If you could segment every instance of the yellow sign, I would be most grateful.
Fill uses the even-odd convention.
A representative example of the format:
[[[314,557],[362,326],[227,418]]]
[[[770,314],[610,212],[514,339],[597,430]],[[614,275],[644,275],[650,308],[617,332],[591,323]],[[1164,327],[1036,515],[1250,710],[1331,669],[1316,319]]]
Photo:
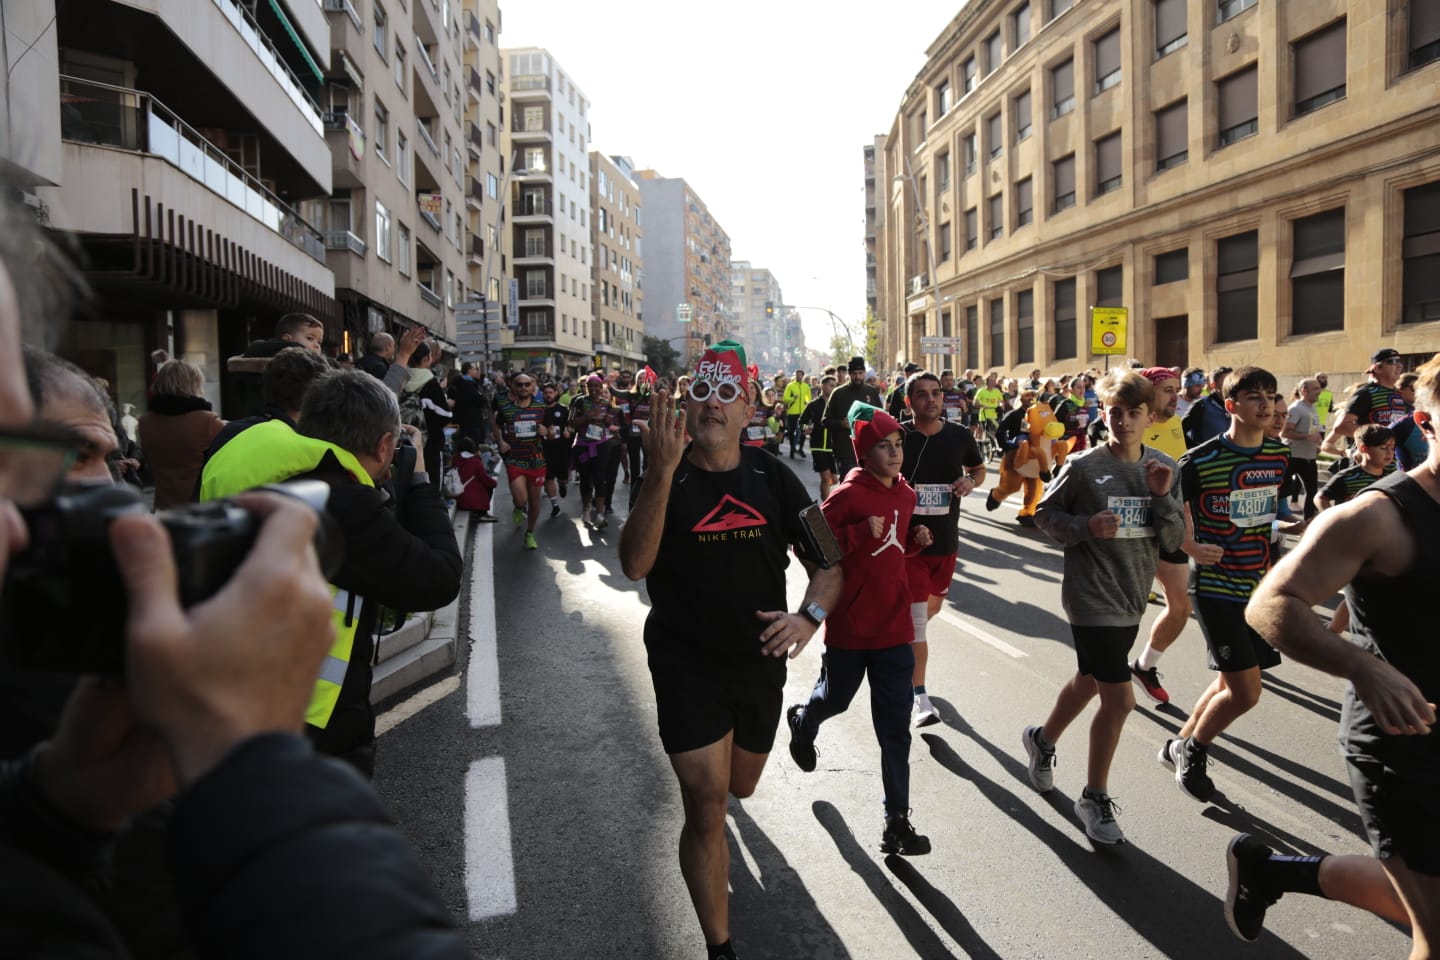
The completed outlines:
[[[1122,355],[1128,352],[1127,341],[1128,309],[1123,307],[1091,307],[1092,342],[1091,355]]]

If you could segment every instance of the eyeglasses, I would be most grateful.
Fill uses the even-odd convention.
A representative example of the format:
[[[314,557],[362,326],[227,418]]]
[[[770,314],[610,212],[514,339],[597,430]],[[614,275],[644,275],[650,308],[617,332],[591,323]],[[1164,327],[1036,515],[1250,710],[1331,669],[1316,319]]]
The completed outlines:
[[[1404,366],[1404,360],[1399,358],[1391,358],[1380,362],[1384,364]]]
[[[740,385],[733,381],[722,381],[717,384],[707,379],[696,379],[690,382],[688,390],[689,397],[697,402],[706,402],[712,394],[722,403],[727,404],[732,403],[741,396],[742,390]]]
[[[80,435],[67,429],[45,425],[33,425],[20,427],[0,427],[0,498],[7,499],[22,507],[31,507],[45,501],[68,472],[86,442]]]

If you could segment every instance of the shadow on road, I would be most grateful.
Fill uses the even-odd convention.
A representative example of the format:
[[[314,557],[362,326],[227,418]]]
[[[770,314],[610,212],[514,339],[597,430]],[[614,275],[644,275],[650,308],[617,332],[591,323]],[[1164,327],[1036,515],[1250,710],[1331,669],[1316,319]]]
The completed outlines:
[[[900,856],[892,854],[885,858],[884,864],[909,890],[972,960],[1000,960],[1000,956],[981,937],[959,908],[947,897],[925,878],[911,862]]]
[[[1262,676],[1262,687],[1273,695],[1314,713],[1327,720],[1338,724],[1340,720],[1340,705],[1326,698],[1319,697],[1291,684],[1281,683],[1267,674]]]

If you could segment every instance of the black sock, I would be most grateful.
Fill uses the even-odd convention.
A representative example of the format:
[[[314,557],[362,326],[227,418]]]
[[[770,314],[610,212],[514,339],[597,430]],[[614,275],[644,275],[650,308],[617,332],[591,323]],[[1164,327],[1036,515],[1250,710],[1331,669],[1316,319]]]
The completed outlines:
[[[1324,857],[1308,857],[1272,855],[1266,863],[1265,875],[1273,890],[1277,892],[1294,892],[1323,897],[1318,875]]]
[[[736,955],[733,949],[731,940],[727,939],[723,944],[713,945],[707,943],[707,950],[708,960],[736,960]]]

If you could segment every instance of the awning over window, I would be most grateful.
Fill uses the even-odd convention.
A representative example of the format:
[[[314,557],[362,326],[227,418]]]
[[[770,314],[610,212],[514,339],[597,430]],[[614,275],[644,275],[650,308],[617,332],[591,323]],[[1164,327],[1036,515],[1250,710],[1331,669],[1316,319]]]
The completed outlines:
[[[310,54],[305,44],[281,6],[278,0],[269,0],[269,5],[309,69],[313,73],[316,84],[323,84],[324,80],[323,73]]]

